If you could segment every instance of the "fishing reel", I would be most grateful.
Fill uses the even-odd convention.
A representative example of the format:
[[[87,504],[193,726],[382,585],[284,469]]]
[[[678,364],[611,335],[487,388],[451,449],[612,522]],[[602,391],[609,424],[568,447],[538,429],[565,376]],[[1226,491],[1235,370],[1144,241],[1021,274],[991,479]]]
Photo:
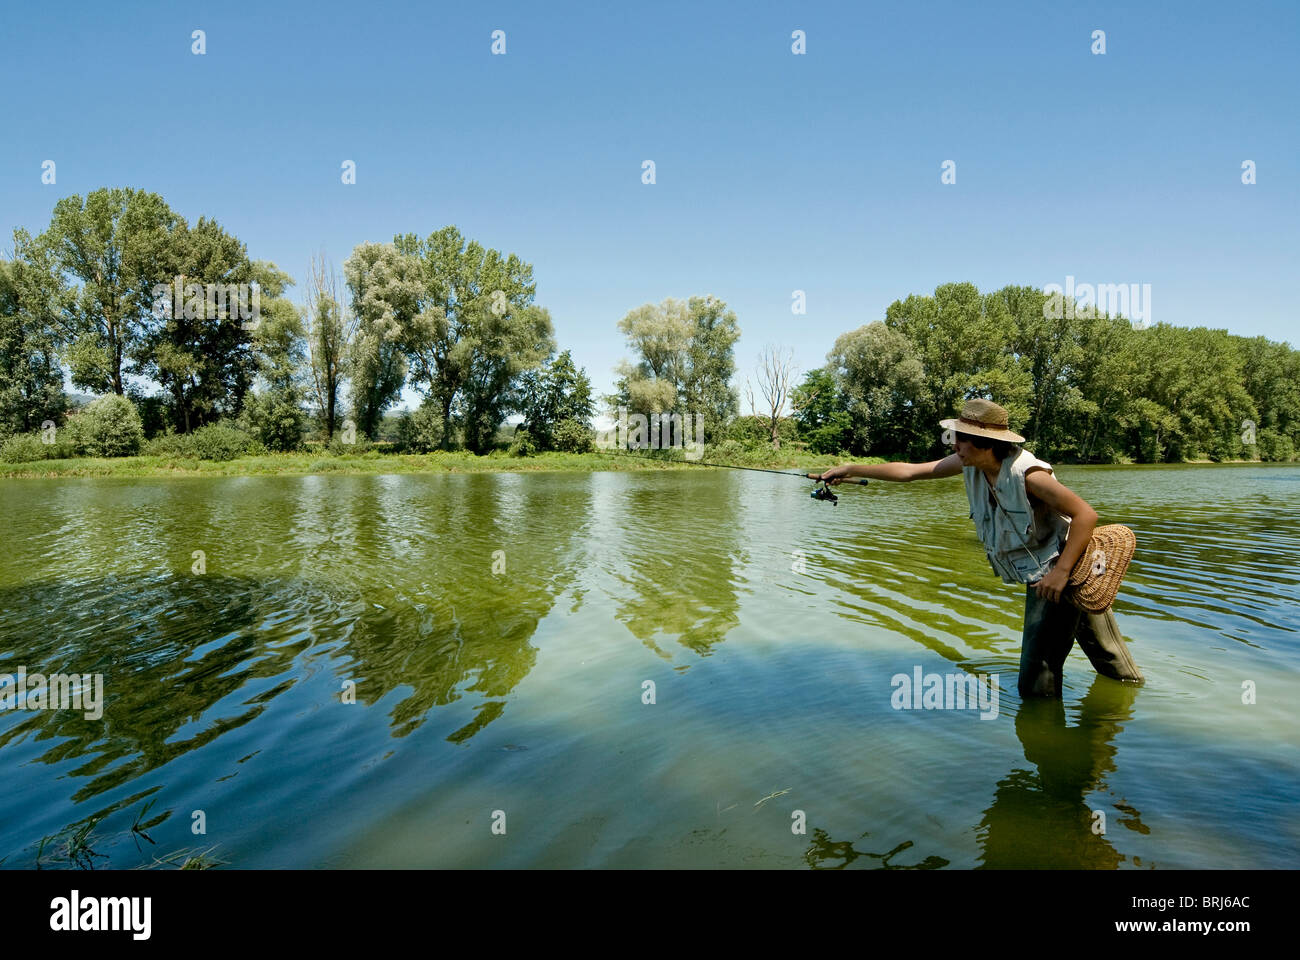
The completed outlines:
[[[818,482],[821,486],[816,486],[810,495],[812,499],[826,501],[830,502],[835,507],[838,503],[838,496],[832,492],[829,482],[823,480]]]

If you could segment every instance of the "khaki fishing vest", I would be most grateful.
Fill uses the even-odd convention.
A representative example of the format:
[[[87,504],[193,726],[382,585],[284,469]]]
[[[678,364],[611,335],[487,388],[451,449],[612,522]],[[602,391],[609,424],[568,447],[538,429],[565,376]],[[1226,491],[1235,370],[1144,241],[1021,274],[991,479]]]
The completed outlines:
[[[1007,583],[1029,583],[1049,572],[1064,545],[1070,529],[1070,520],[1041,501],[1032,508],[1025,485],[1025,472],[1032,467],[1041,467],[1051,471],[1051,466],[1020,448],[1003,460],[994,492],[1003,509],[998,509],[990,499],[987,479],[979,468],[963,467],[963,476],[971,510],[970,514],[994,572]]]

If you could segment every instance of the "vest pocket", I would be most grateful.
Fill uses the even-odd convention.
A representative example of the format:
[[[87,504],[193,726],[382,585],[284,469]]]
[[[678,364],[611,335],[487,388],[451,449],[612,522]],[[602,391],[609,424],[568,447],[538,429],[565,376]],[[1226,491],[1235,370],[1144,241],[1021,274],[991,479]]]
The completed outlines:
[[[1012,565],[1020,576],[1021,582],[1026,582],[1048,572],[1044,566],[1039,564],[1038,560],[1023,550],[1010,558]]]

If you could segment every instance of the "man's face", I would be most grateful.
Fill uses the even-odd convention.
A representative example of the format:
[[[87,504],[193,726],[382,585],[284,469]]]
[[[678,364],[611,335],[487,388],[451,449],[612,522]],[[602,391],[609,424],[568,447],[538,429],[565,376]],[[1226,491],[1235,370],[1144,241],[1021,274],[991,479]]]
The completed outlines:
[[[979,458],[980,450],[974,446],[964,434],[956,433],[952,444],[954,452],[958,455],[965,466],[974,466]]]

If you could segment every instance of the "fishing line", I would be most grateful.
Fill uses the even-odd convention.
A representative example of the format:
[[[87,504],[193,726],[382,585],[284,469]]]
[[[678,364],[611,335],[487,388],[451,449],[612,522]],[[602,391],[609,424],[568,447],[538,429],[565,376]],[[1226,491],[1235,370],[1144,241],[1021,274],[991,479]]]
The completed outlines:
[[[678,460],[673,458],[659,461],[670,463],[684,463],[712,467],[746,470],[753,472],[762,472],[813,480],[821,485],[811,492],[812,499],[828,501],[834,505],[838,504],[838,497],[831,491],[829,482],[820,479],[820,474],[812,474],[713,462],[686,459]],[[646,457],[629,454],[622,454],[611,451],[597,450],[596,453],[619,458],[636,459],[642,462],[656,462],[657,458]],[[870,482],[864,478],[840,478],[840,482],[864,486]]]

